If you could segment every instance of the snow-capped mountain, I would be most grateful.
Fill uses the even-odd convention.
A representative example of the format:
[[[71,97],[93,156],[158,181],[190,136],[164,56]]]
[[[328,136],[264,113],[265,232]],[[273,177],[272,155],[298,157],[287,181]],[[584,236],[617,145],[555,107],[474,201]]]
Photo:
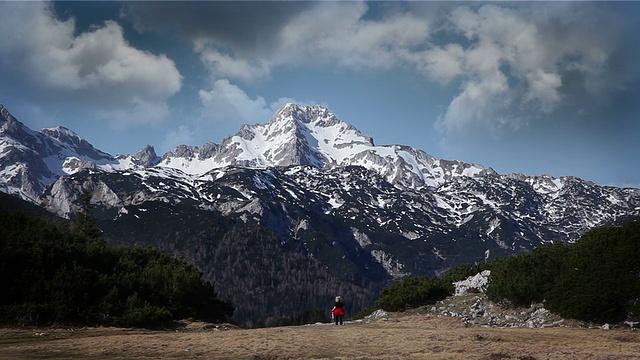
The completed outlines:
[[[604,187],[572,177],[530,176],[519,174],[500,175],[490,168],[464,162],[437,159],[421,150],[401,145],[375,145],[373,139],[335,116],[324,107],[287,104],[276,112],[268,123],[243,126],[237,134],[225,138],[221,144],[208,143],[201,147],[182,145],[159,159],[150,145],[133,156],[113,156],[98,150],[70,130],[60,127],[35,131],[29,129],[1,108],[0,161],[4,167],[0,175],[0,190],[40,204],[66,218],[76,211],[83,190],[92,191],[94,202],[114,219],[130,216],[155,202],[170,204],[191,204],[194,208],[212,211],[247,222],[255,221],[278,233],[283,246],[294,246],[312,257],[320,257],[325,246],[334,247],[364,272],[378,267],[389,276],[436,272],[460,262],[528,251],[546,242],[575,240],[588,228],[640,216],[640,190]]]
[[[97,149],[69,129],[58,127],[34,132],[9,114],[8,110],[0,105],[0,190],[37,204],[63,217],[70,217],[79,210],[83,192],[89,191],[101,221],[104,239],[111,243],[126,245],[152,245],[184,258],[201,269],[220,294],[238,305],[238,321],[296,315],[324,302],[324,297],[338,292],[350,298],[355,310],[371,304],[380,290],[392,279],[412,274],[438,274],[458,264],[525,252],[548,242],[577,240],[585,231],[594,226],[617,223],[640,217],[640,189],[605,187],[573,177],[530,176],[521,174],[498,174],[490,168],[455,160],[438,159],[421,150],[401,145],[375,145],[373,140],[322,107],[286,104],[266,124],[244,125],[237,134],[225,138],[220,144],[208,143],[200,147],[183,145],[159,158],[150,145],[133,155],[110,155]],[[299,301],[285,309],[273,305],[294,292]]]
[[[111,171],[152,165],[160,161],[152,147],[148,146],[133,156],[123,156],[115,157],[99,150],[71,130],[61,126],[43,129],[38,132],[30,129],[12,116],[4,106],[0,105],[0,164],[2,168],[0,183],[0,191],[17,195],[22,198],[36,203],[40,203],[40,198],[46,187],[52,184],[61,176],[72,174],[84,169]]]
[[[471,176],[495,173],[492,169],[486,169],[479,165],[455,161],[439,160],[423,151],[408,146],[396,145],[375,146],[370,136],[366,136],[353,126],[339,119],[326,108],[322,106],[302,106],[289,103],[278,110],[268,123],[257,125],[244,125],[236,135],[225,138],[220,145],[209,143],[202,148],[181,146],[173,153],[168,153],[163,156],[160,166],[175,168],[190,174],[200,174],[211,169],[229,166],[257,168],[278,167],[297,165],[307,165],[324,170],[328,170],[347,166],[361,166],[379,173],[395,186],[406,188],[436,187],[455,176]]]

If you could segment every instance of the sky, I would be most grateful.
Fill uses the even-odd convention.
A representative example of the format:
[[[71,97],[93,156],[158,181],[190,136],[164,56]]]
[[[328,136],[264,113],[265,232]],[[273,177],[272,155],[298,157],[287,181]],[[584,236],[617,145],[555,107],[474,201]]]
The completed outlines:
[[[0,101],[14,116],[34,130],[60,125],[71,129],[98,148],[112,154],[134,154],[149,143],[160,156],[181,144],[200,146],[236,133],[242,124],[266,123],[278,108],[288,102],[310,105],[321,104],[366,135],[371,135],[377,145],[402,144],[421,149],[438,158],[477,163],[503,174],[520,173],[531,175],[574,176],[603,185],[640,187],[640,2],[543,2],[321,1],[192,1],[80,1],[64,2],[0,1]]]

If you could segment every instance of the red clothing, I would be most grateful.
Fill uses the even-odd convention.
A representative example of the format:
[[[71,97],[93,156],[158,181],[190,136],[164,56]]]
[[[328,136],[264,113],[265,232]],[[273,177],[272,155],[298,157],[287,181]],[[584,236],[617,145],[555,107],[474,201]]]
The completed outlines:
[[[342,317],[345,313],[344,312],[343,306],[345,305],[340,301],[336,301],[334,304],[333,315],[335,316],[342,315]]]

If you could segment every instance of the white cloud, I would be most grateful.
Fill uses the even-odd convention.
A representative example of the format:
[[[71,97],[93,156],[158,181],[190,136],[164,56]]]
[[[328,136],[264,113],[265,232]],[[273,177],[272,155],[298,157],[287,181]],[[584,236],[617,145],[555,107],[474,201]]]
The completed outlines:
[[[268,49],[260,48],[259,53],[248,53],[242,50],[241,55],[231,52],[223,53],[215,47],[221,44],[213,38],[209,41],[199,37],[194,42],[196,51],[200,53],[203,64],[209,68],[214,79],[226,78],[244,81],[251,81],[267,77],[273,68],[281,66],[337,65],[354,69],[387,69],[406,63],[405,54],[410,48],[424,44],[429,34],[429,21],[408,13],[396,13],[377,20],[365,20],[369,6],[363,2],[319,2],[314,6],[291,17],[276,33]]]
[[[464,50],[462,46],[458,44],[448,44],[443,47],[435,47],[424,52],[411,54],[407,55],[410,60],[415,63],[418,70],[427,74],[430,78],[443,83],[449,83],[455,78],[463,74],[464,70]]]
[[[181,77],[173,62],[164,55],[157,56],[131,47],[124,38],[122,28],[114,22],[108,21],[104,26],[82,34],[72,40],[71,47],[60,49],[51,49],[58,54],[56,69],[63,69],[67,77],[61,77],[59,81],[51,81],[52,85],[63,89],[70,88],[96,91],[102,94],[106,91],[112,93],[119,90],[130,96],[143,97],[148,100],[164,100],[179,90],[181,85]],[[55,68],[52,73],[56,74]]]
[[[424,59],[412,58],[421,70],[431,78],[446,83],[456,78],[461,81],[460,93],[455,96],[437,123],[437,127],[447,132],[462,130],[469,125],[478,125],[494,130],[504,127],[518,128],[526,121],[556,110],[566,98],[573,96],[568,88],[564,88],[566,76],[571,72],[579,73],[583,83],[576,86],[595,95],[597,89],[602,93],[603,87],[597,87],[606,82],[602,70],[615,48],[605,41],[607,30],[602,30],[603,21],[593,17],[588,11],[576,11],[576,6],[566,5],[525,6],[509,7],[490,4],[474,9],[462,6],[452,10],[447,21],[447,30],[465,36],[467,45],[452,43],[435,47],[422,53]]]
[[[401,7],[390,7],[372,14],[368,4],[363,2],[319,2],[287,19],[271,39],[269,48],[261,48],[252,54],[246,50],[235,52],[233,44],[223,44],[218,40],[197,40],[195,44],[203,62],[211,71],[213,79],[226,79],[249,82],[268,78],[276,67],[330,66],[361,70],[413,67],[430,80],[445,84],[458,81],[460,86],[436,124],[444,132],[464,130],[471,125],[497,130],[501,128],[518,128],[537,117],[553,112],[565,101],[571,98],[566,77],[569,72],[580,73],[582,91],[594,94],[611,85],[603,80],[603,69],[615,47],[603,40],[602,20],[596,19],[589,10],[575,10],[592,7],[557,4],[507,6],[500,4],[448,7],[434,7],[438,11],[445,11],[444,21],[437,23],[432,15],[401,11]],[[271,107],[261,98],[250,99],[241,90],[243,96],[236,97],[236,103],[241,99],[247,106],[242,110],[234,110],[236,118],[246,118],[241,112],[256,114],[257,110]]]
[[[222,54],[218,50],[207,47],[204,43],[196,44],[196,49],[199,49],[202,61],[209,69],[214,79],[227,78],[237,79],[250,82],[266,78],[270,73],[270,67],[263,61],[250,61],[240,58],[235,58],[229,55]]]
[[[229,123],[243,124],[248,123],[256,123],[263,122],[271,118],[275,111],[285,104],[291,102],[310,105],[315,103],[308,101],[300,101],[289,98],[280,98],[274,102],[268,103],[262,96],[257,96],[253,99],[243,90],[236,85],[232,84],[226,79],[223,79],[214,81],[211,90],[200,90],[199,94],[202,106],[200,116],[200,122]]]
[[[267,103],[263,97],[259,96],[252,100],[242,89],[225,79],[214,81],[211,91],[200,90],[199,95],[202,105],[201,119],[209,119],[217,121],[244,123],[254,123],[264,119],[268,119],[271,115],[267,109]]]
[[[502,58],[501,50],[494,44],[490,42],[482,42],[464,52],[462,65],[464,81],[461,85],[461,91],[450,103],[445,113],[436,123],[436,127],[447,132],[462,130],[470,127],[475,128],[477,123],[484,124],[493,130],[498,130],[498,128],[509,122],[510,117],[508,113],[513,101],[508,82],[508,78],[500,69]],[[515,122],[512,126],[518,126]]]
[[[64,21],[57,18],[51,3],[31,2],[1,2],[0,10],[0,63],[4,66],[0,73],[1,78],[20,79],[24,88],[30,89],[29,96],[35,97],[52,98],[81,106],[89,104],[102,107],[101,111],[103,115],[113,114],[117,119],[106,119],[122,125],[124,116],[129,123],[154,123],[165,119],[167,110],[165,101],[181,88],[182,78],[173,61],[162,55],[156,55],[134,48],[125,40],[122,27],[111,20],[100,26],[94,26],[87,31],[76,35],[75,21],[71,19]]]
[[[455,97],[449,105],[446,112],[436,123],[436,127],[447,132],[455,131],[465,129],[471,127],[475,129],[478,123],[485,124],[494,130],[499,130],[498,128],[509,122],[507,115],[511,100],[508,93],[507,79],[504,75],[498,72],[492,77],[485,77],[478,81],[470,80],[466,82],[462,85],[462,92]],[[519,124],[513,123],[512,126],[518,126]]]
[[[562,84],[561,77],[555,73],[548,73],[538,69],[527,74],[526,77],[529,84],[529,88],[523,99],[527,102],[539,103],[540,107],[543,112],[551,112],[561,99],[559,89]]]
[[[388,68],[399,65],[403,60],[402,54],[412,47],[423,44],[428,38],[430,25],[427,20],[408,13],[396,13],[378,20],[365,20],[368,8],[367,4],[360,2],[329,2],[319,4],[314,8],[300,14],[283,28],[280,34],[280,47],[276,61],[281,63],[310,61],[324,63],[336,63],[344,66],[358,68]]]
[[[446,132],[461,130],[472,124],[492,128],[520,126],[526,119],[553,112],[579,92],[596,98],[625,79],[608,61],[619,46],[610,41],[610,19],[593,10],[597,6],[569,3],[438,5],[420,3],[375,5],[362,2],[317,2],[292,7],[276,4],[284,15],[266,19],[261,14],[274,4],[242,5],[207,3],[205,8],[216,15],[215,31],[209,29],[210,14],[201,13],[202,6],[191,4],[185,8],[190,11],[173,16],[183,5],[165,4],[154,13],[151,5],[139,8],[137,20],[153,20],[144,29],[151,30],[153,25],[183,26],[184,34],[189,34],[201,61],[210,72],[213,87],[199,92],[204,117],[237,121],[259,121],[272,115],[273,105],[260,96],[252,97],[230,82],[256,82],[270,77],[275,68],[325,66],[369,71],[402,67],[414,67],[429,80],[459,86],[437,124]],[[74,20],[58,19],[50,3],[1,2],[0,8],[0,63],[1,79],[21,79],[40,96],[63,98],[68,102],[102,104],[104,117],[111,112],[116,119],[128,117],[128,124],[152,124],[168,119],[167,99],[181,89],[182,79],[174,63],[164,55],[155,55],[132,47],[125,39],[122,28],[116,22],[107,22],[78,34]],[[252,15],[240,20],[241,28],[225,14],[241,15],[245,11]],[[434,12],[447,14],[438,24]],[[188,26],[196,13],[198,21],[192,28]],[[116,125],[126,122],[115,120]]]

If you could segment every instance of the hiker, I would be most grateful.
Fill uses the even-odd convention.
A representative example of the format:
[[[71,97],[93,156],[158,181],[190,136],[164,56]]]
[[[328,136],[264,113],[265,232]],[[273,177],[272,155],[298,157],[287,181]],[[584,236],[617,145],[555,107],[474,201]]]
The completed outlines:
[[[335,325],[343,325],[343,320],[345,312],[344,311],[344,304],[342,299],[341,296],[336,296],[334,306],[332,310],[332,314],[334,318],[335,322]]]

